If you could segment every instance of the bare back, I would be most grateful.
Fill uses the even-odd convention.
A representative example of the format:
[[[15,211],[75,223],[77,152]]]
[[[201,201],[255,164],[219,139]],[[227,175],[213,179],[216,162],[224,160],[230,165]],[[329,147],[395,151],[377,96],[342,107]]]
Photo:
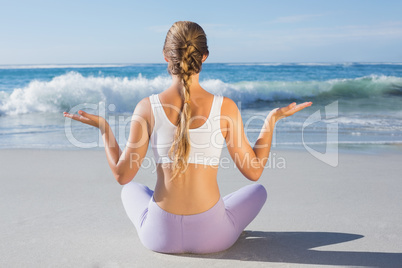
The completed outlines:
[[[214,206],[220,198],[220,194],[217,182],[217,177],[218,165],[208,165],[189,163],[182,177],[171,181],[172,173],[171,163],[158,163],[156,167],[157,169],[157,183],[155,188],[154,197],[157,204],[166,211],[175,214],[186,215],[197,214],[205,211]],[[212,107],[214,95],[204,90],[191,92],[191,111],[192,117],[190,129],[194,129],[203,125],[207,119]],[[159,94],[159,98],[168,119],[172,124],[177,125],[179,115],[177,111],[181,111],[182,101],[178,92],[169,89]],[[225,122],[221,118],[221,130],[224,129]],[[153,131],[154,121],[151,124],[150,134]]]

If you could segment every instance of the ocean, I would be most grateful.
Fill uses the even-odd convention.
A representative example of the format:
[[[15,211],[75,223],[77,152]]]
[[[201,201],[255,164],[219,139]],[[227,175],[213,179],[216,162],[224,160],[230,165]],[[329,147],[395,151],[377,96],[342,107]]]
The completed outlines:
[[[304,149],[309,148],[322,153],[335,146],[341,150],[359,150],[363,152],[389,151],[402,153],[402,63],[238,63],[205,63],[200,76],[201,85],[211,93],[225,96],[234,100],[240,109],[247,136],[252,146],[256,140],[265,117],[274,108],[284,106],[292,102],[312,101],[313,105],[300,112],[277,123],[272,148],[283,149]],[[0,65],[0,148],[81,149],[103,149],[103,145],[97,129],[63,117],[63,110],[72,112],[82,109],[105,116],[111,124],[120,145],[124,147],[128,136],[130,117],[138,101],[152,94],[161,92],[169,86],[171,81],[166,64],[92,64],[56,65]]]

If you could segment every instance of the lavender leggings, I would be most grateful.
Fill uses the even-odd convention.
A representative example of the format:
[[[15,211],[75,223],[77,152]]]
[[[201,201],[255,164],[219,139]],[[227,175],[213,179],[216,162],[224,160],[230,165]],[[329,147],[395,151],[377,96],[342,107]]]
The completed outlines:
[[[146,186],[132,181],[123,187],[121,195],[125,211],[137,230],[140,239],[144,246],[153,251],[165,253],[197,253],[199,254],[217,252],[227,249],[234,244],[244,229],[257,215],[266,201],[267,195],[265,188],[259,184],[248,185],[222,198],[210,209],[202,213],[191,215],[178,215],[167,212],[160,208],[155,202],[153,195],[153,191]]]

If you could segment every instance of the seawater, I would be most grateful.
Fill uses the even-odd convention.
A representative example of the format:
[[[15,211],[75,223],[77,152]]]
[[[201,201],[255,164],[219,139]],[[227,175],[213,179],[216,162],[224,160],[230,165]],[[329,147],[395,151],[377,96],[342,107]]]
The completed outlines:
[[[314,105],[277,123],[275,132],[273,148],[304,148],[308,146],[324,153],[327,144],[331,143],[345,149],[363,148],[367,150],[379,148],[399,151],[402,144],[402,64],[397,63],[221,63],[204,64],[200,77],[201,85],[211,93],[225,96],[234,100],[241,111],[247,136],[252,145],[256,140],[266,115],[274,108],[284,106],[292,102],[312,101]],[[110,122],[120,143],[123,147],[128,137],[130,116],[138,102],[149,95],[161,92],[170,85],[171,79],[167,72],[166,64],[93,64],[59,65],[50,65],[0,65],[0,148],[50,148],[65,149],[88,148],[96,149],[103,148],[102,142],[96,129],[64,118],[61,112],[82,109],[97,113],[104,109],[104,115]]]

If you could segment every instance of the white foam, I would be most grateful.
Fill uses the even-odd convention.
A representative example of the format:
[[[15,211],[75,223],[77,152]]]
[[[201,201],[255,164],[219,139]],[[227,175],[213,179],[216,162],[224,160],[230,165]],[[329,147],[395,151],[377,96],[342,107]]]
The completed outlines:
[[[225,65],[232,66],[277,66],[288,65],[292,63],[229,63]]]
[[[322,121],[326,123],[338,123],[346,125],[358,125],[370,127],[373,126],[382,126],[387,123],[386,122],[385,120],[375,119],[354,118],[351,117],[337,117],[339,118],[329,119],[323,119]]]
[[[19,114],[41,112],[54,112],[67,111],[72,107],[79,104],[88,103],[96,104],[100,102],[113,103],[117,108],[117,112],[131,112],[139,101],[153,93],[158,93],[170,87],[171,80],[170,76],[159,76],[153,79],[148,79],[141,76],[134,78],[107,76],[93,76],[85,77],[79,73],[74,71],[55,77],[50,81],[33,80],[25,88],[16,88],[10,93],[0,91],[0,114]],[[211,79],[200,82],[202,86],[211,93],[228,97],[237,102],[241,102],[247,105],[259,101],[292,101],[302,98],[320,98],[321,94],[325,94],[324,98],[332,97],[337,98],[344,96],[355,98],[363,98],[375,95],[380,95],[390,89],[402,87],[402,78],[398,77],[373,75],[352,79],[335,79],[324,81],[246,81],[234,83],[226,83],[218,79]]]
[[[69,72],[67,74],[55,77],[50,81],[39,81],[35,80],[31,82],[24,88],[15,89],[11,94],[3,93],[0,100],[0,114],[19,114],[39,112],[54,112],[67,111],[72,107],[79,104],[90,103],[98,104],[100,102],[114,103],[120,111],[132,111],[139,100],[161,90],[167,88],[170,84],[172,80],[168,77],[158,77],[154,79],[147,79],[140,76],[132,79],[115,77],[85,77],[76,72]]]

